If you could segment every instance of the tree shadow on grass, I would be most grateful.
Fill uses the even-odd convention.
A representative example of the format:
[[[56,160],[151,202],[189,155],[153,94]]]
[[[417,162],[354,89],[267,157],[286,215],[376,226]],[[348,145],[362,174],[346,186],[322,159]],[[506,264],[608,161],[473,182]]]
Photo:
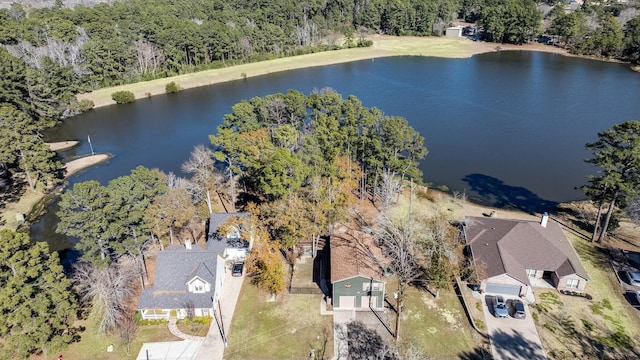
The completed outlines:
[[[501,180],[493,177],[481,174],[469,174],[462,179],[469,184],[471,191],[476,193],[479,197],[479,201],[493,207],[505,209],[520,210],[531,214],[548,211],[553,211],[557,207],[558,203],[553,201],[543,199],[538,196],[526,188],[508,185]]]
[[[477,347],[472,350],[463,352],[458,355],[458,359],[463,360],[486,360],[493,359],[490,350],[481,347]]]

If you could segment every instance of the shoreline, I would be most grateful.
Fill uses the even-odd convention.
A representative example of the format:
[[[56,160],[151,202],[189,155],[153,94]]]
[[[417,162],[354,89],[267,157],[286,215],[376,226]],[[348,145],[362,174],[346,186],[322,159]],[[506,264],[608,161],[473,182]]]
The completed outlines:
[[[17,202],[10,202],[6,203],[1,215],[0,219],[3,223],[0,225],[0,229],[8,229],[15,231],[26,222],[19,222],[20,213],[23,217],[33,218],[32,212],[48,197],[53,194],[56,196],[64,186],[64,182],[45,192],[40,189],[32,190],[28,187]],[[65,164],[63,168],[67,171],[63,181],[81,171],[97,165],[110,159],[113,155],[105,154],[97,154],[93,155],[88,155],[78,159],[73,160]],[[68,148],[77,144],[77,140],[74,145],[68,146],[75,141],[68,141],[54,144],[65,144],[60,149]]]
[[[179,75],[171,77],[100,89],[91,92],[76,95],[78,100],[92,100],[95,108],[116,104],[111,98],[112,93],[118,91],[131,91],[134,95],[136,100],[166,93],[165,87],[168,82],[175,82],[182,89],[188,89],[216,84],[279,72],[351,62],[385,57],[402,56],[418,56],[448,58],[468,58],[474,55],[500,51],[536,51],[561,54],[567,56],[572,56],[564,49],[542,44],[529,44],[519,45],[490,43],[470,40],[464,37],[399,37],[384,35],[374,35],[366,38],[373,41],[373,46],[364,48],[354,48],[320,52],[238,65]]]
[[[48,143],[50,150],[55,152],[67,150],[74,147],[79,144],[79,141],[74,140],[72,141],[64,141],[60,142]]]

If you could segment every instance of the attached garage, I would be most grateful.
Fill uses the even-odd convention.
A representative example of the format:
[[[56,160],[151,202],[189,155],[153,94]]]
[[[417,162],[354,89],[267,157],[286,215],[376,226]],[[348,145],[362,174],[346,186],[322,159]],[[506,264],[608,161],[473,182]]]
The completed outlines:
[[[339,299],[339,308],[342,309],[354,309],[355,307],[355,296],[340,296]]]
[[[370,307],[375,309],[378,308],[378,297],[376,296],[362,296],[361,299],[360,307],[363,308],[370,308]]]
[[[521,286],[517,285],[498,284],[494,283],[487,283],[485,290],[485,293],[490,294],[495,294],[509,296],[519,297],[521,289]]]

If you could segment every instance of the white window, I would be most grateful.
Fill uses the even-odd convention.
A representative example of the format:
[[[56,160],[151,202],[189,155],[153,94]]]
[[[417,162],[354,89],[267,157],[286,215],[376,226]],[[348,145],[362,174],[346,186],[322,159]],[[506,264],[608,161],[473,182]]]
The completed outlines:
[[[380,291],[382,288],[382,284],[380,283],[370,283],[368,282],[363,284],[363,291]]]
[[[195,283],[193,286],[194,291],[192,292],[197,293],[203,293],[205,292],[205,288],[203,284],[201,283]]]
[[[527,276],[530,277],[535,277],[537,272],[535,269],[526,269]]]
[[[578,288],[579,282],[579,280],[577,279],[568,279],[566,283],[566,287],[569,288]]]

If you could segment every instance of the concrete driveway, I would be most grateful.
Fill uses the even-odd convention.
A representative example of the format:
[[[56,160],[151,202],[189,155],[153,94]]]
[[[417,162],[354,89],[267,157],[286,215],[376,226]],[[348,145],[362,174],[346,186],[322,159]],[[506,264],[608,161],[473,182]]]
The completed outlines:
[[[220,296],[220,308],[222,315],[222,320],[225,333],[229,331],[239,294],[245,277],[244,274],[240,277],[233,277],[230,271],[226,271],[224,284],[223,284]],[[198,360],[222,360],[224,355],[225,345],[221,335],[221,332],[215,320],[216,319],[212,319],[209,330],[201,346],[199,351],[195,357]]]
[[[525,306],[526,315],[525,319],[516,319],[510,316],[509,318],[496,318],[493,313],[493,308],[495,300],[494,296],[486,295],[483,308],[487,329],[490,339],[492,353],[495,360],[512,360],[521,359],[525,360],[546,359],[546,355],[532,317],[528,306]],[[505,298],[511,315],[513,314],[513,299]]]

